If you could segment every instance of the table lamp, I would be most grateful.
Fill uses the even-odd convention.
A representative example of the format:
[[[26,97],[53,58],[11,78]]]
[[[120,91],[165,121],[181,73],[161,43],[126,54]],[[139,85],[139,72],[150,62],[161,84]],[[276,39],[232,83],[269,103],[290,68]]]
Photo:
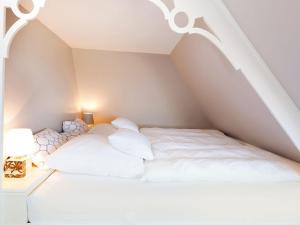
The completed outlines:
[[[94,124],[94,120],[93,113],[87,112],[83,112],[83,121],[87,124],[89,128],[92,128]]]
[[[34,154],[34,140],[32,132],[30,129],[9,129],[5,136],[4,147],[4,154],[6,158],[4,168],[4,173],[5,177],[10,178],[21,178],[26,176],[26,168],[28,167],[27,162],[31,164],[28,155]]]

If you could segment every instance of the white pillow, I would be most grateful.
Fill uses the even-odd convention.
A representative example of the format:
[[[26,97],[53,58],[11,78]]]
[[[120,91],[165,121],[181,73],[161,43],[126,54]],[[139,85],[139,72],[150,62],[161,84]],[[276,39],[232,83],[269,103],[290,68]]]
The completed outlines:
[[[140,158],[149,160],[153,160],[153,154],[151,148],[151,144],[147,138],[142,134],[131,130],[125,129],[120,129],[108,137],[110,144],[116,149],[120,151]]]
[[[88,133],[91,134],[97,134],[106,136],[106,137],[112,134],[117,130],[113,125],[109,124],[99,124],[97,125],[90,130],[89,131]]]
[[[122,153],[112,148],[105,137],[93,134],[87,134],[85,135],[79,136],[73,139],[64,145],[53,154],[48,157],[48,167],[54,169],[64,172],[70,173],[94,175],[121,177],[130,178],[136,177],[143,174],[144,168],[143,160]]]
[[[129,129],[134,131],[139,132],[139,129],[137,124],[133,122],[128,119],[119,117],[119,118],[116,119],[111,122],[116,128],[122,128]]]

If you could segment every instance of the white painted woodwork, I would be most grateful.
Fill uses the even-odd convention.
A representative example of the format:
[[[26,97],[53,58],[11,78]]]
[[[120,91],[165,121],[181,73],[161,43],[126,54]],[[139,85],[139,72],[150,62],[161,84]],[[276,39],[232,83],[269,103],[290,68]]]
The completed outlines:
[[[164,15],[165,19],[169,21],[169,25],[175,32],[184,33],[197,33],[203,36],[213,43],[227,58],[236,70],[240,69],[246,78],[265,104],[282,128],[300,152],[300,112],[296,105],[276,78],[275,76],[243,32],[225,6],[222,0],[192,0],[188,1],[174,0],[175,4],[175,8],[170,12],[161,0],[149,0],[160,7]],[[186,27],[182,28],[176,26],[174,22],[174,14],[180,12],[185,12],[189,18],[189,22]],[[203,18],[216,36],[200,28],[193,28],[193,22],[195,18]]]
[[[204,16],[218,37],[222,40],[223,44],[229,46],[226,48],[231,49],[235,62],[237,60],[243,74],[268,108],[272,114],[297,148],[300,151],[300,112],[296,105],[276,78],[268,66],[242,31],[221,0],[211,1],[213,13],[206,15],[210,11],[206,11]]]
[[[2,171],[3,165],[3,134],[4,114],[3,116],[4,108],[3,110],[4,102],[4,90],[5,66],[5,59],[2,54],[3,48],[4,47],[0,46],[0,95],[0,190],[2,189],[3,175],[3,169]],[[5,18],[6,18],[5,12],[4,3],[5,2],[0,2],[0,45],[1,45],[4,38],[6,27],[5,28],[6,22]],[[0,194],[0,211],[3,212],[4,210],[4,202]],[[0,216],[0,224],[3,224],[4,220],[2,216]]]
[[[0,201],[4,204],[2,209],[0,212],[0,217],[2,220],[0,224],[23,224],[27,223],[27,205],[26,201],[31,192],[35,189],[55,171],[51,170],[41,170],[35,167],[28,171],[28,175],[24,178],[3,178],[3,187],[0,192]]]
[[[2,0],[0,3],[0,17],[1,21],[0,26],[0,73],[1,71],[0,78],[0,132],[1,130],[0,137],[0,164],[1,168],[3,168],[3,135],[4,137],[3,131],[4,127],[3,123],[4,121],[3,114],[4,108],[3,110],[4,104],[4,92],[5,70],[5,60],[8,56],[10,45],[14,37],[19,30],[27,24],[29,20],[35,19],[40,9],[40,8],[44,6],[45,0],[33,0],[34,7],[31,12],[27,13],[22,13],[19,9],[19,0]],[[9,28],[9,29],[5,34],[6,28],[6,17],[5,13],[7,8],[10,8],[13,12],[19,19]],[[1,169],[0,172],[0,191],[4,190],[3,189],[3,169]],[[4,205],[3,201],[1,201],[0,206],[1,211],[3,211]]]

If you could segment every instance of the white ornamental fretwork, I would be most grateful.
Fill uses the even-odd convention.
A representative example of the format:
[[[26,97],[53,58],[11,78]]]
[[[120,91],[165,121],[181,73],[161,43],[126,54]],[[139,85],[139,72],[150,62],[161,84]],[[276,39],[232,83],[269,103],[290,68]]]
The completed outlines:
[[[162,0],[148,0],[153,3],[158,7],[160,8],[163,13],[165,18],[168,22],[170,27],[174,32],[182,34],[197,34],[202,36],[205,38],[217,47],[225,56],[236,70],[239,70],[240,68],[239,64],[236,59],[232,56],[230,52],[220,40],[212,33],[202,28],[196,27],[194,27],[195,21],[195,20],[200,17],[198,15],[197,18],[190,15],[182,10],[182,9],[175,6],[174,9],[170,10],[168,8],[164,3]],[[179,13],[184,13],[188,18],[188,23],[183,27],[179,27],[175,22],[175,18]]]
[[[1,0],[1,5],[2,9],[9,8],[11,9],[14,14],[18,19],[9,29],[3,36],[2,40],[1,41],[1,57],[6,58],[8,58],[9,54],[9,51],[11,43],[14,37],[20,29],[21,29],[26,25],[27,25],[29,21],[35,19],[37,16],[39,12],[41,7],[44,7],[45,3],[46,0],[32,0],[33,5],[33,9],[30,12],[26,13],[21,12],[20,8],[19,7],[19,0]]]

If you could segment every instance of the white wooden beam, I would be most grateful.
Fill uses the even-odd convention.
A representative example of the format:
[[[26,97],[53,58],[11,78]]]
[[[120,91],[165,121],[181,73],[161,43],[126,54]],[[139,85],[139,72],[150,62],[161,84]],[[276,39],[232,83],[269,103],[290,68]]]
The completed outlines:
[[[3,116],[4,108],[4,92],[5,64],[5,58],[3,53],[4,49],[4,45],[3,44],[5,35],[6,27],[6,9],[4,6],[4,2],[1,2],[0,5],[0,164],[1,168],[0,175],[0,189],[2,188],[3,174],[3,138],[4,118],[4,114]],[[0,211],[2,206],[0,204]]]
[[[5,78],[5,59],[8,58],[9,54],[10,45],[13,39],[17,32],[27,24],[29,20],[32,20],[36,18],[39,12],[40,8],[44,6],[46,0],[33,0],[33,9],[28,13],[22,13],[19,8],[19,0],[0,0],[0,167],[1,165],[0,174],[0,190],[2,189],[3,173],[3,165],[4,161],[3,157],[3,153],[4,125],[4,100]],[[6,11],[7,7],[11,9],[18,19],[9,29],[6,33]],[[0,211],[2,206],[0,205]]]
[[[175,8],[170,11],[161,0],[149,0],[159,7],[162,11],[172,30],[178,33],[182,33],[199,34],[215,45],[227,58],[232,65],[237,70],[241,70],[246,79],[253,88],[290,139],[294,144],[296,148],[300,151],[300,112],[297,106],[277,79],[263,59],[256,50],[230,13],[227,9],[222,0],[174,0],[175,4]],[[188,24],[184,27],[178,27],[175,23],[175,15],[180,12],[184,12],[188,18]],[[204,18],[208,25],[213,31],[213,33],[203,29],[193,27],[196,18]]]

